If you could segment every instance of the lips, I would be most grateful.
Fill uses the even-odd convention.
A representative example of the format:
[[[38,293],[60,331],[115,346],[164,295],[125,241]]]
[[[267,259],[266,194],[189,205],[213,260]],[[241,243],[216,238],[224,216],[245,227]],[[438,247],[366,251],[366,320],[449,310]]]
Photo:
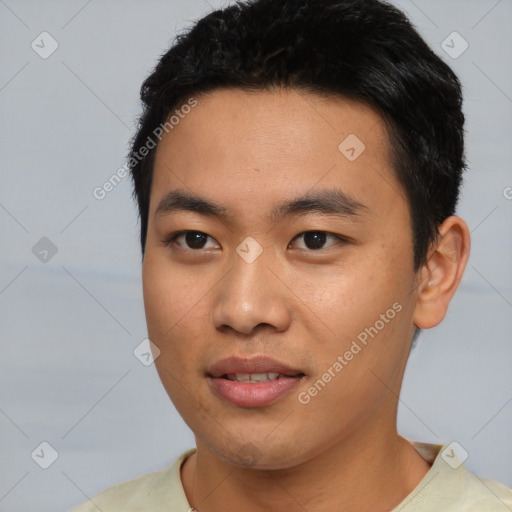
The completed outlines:
[[[265,357],[258,357],[247,359],[236,357],[230,357],[219,361],[212,365],[208,372],[209,376],[216,378],[226,376],[232,374],[251,374],[274,373],[285,376],[293,377],[305,374],[299,369],[295,369],[271,358]]]
[[[270,405],[298,386],[305,374],[299,369],[293,368],[276,360],[266,357],[258,357],[247,359],[236,357],[230,357],[217,362],[209,370],[207,374],[208,381],[213,392],[219,397],[237,406],[250,408]]]

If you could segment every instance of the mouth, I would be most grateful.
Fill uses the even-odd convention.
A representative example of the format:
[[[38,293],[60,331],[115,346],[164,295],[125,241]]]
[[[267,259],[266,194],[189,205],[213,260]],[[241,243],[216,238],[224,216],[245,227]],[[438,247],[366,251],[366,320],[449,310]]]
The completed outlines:
[[[302,377],[306,375],[303,373],[299,373],[295,375],[282,374],[277,372],[269,372],[265,373],[235,373],[225,374],[220,377],[232,381],[251,383],[255,383],[273,381],[286,378]]]
[[[212,366],[207,374],[207,378],[211,388],[216,396],[234,405],[247,408],[262,407],[273,403],[282,398],[292,390],[298,386],[306,374],[299,369],[292,368],[274,359],[262,357],[248,359],[232,357],[217,362]]]

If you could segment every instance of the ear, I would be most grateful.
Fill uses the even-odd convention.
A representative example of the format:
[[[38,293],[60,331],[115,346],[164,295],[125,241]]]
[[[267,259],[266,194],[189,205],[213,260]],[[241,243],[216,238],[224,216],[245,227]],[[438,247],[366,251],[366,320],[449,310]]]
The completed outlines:
[[[450,302],[460,282],[469,257],[470,245],[470,234],[466,223],[460,217],[452,216],[444,221],[438,229],[439,235],[429,252],[428,258],[426,262],[418,273],[417,300],[413,320],[415,325],[423,330],[436,326],[444,319]]]

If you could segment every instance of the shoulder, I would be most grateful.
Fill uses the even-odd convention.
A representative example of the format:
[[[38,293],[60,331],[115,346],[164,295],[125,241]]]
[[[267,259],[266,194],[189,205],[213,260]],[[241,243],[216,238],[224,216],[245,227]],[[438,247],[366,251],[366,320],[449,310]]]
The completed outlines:
[[[503,512],[507,510],[512,510],[512,489],[499,482],[493,480],[481,478],[466,471],[464,479],[464,488],[460,498],[460,510],[466,512]]]
[[[180,468],[185,459],[196,450],[192,449],[184,453],[165,469],[130,480],[108,488],[91,498],[86,502],[72,509],[71,512],[110,512],[141,512],[147,510],[158,512],[168,511],[170,505],[175,512],[187,512],[189,508],[180,478]]]
[[[432,512],[440,510],[448,512],[503,512],[508,509],[512,510],[512,489],[496,481],[479,477],[469,472],[457,456],[452,445],[435,445],[411,442],[423,458],[432,464],[431,468],[416,488],[393,512],[399,510],[403,512]]]

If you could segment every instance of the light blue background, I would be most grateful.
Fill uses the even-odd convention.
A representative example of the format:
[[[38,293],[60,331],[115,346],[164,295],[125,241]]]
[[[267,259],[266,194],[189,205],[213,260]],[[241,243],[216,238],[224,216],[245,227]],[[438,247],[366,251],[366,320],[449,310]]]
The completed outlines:
[[[0,433],[1,439],[0,510],[14,512],[67,510],[105,487],[167,466],[181,452],[193,445],[193,438],[168,399],[153,366],[145,367],[133,356],[133,350],[146,336],[141,287],[137,216],[128,178],[99,202],[91,193],[122,166],[140,109],[138,97],[140,85],[179,29],[211,10],[205,0],[135,2],[1,0],[0,7],[1,66],[0,71],[1,160],[0,189],[0,323],[2,346],[0,365]],[[470,453],[465,465],[479,476],[496,479],[512,487],[512,201],[504,196],[512,185],[512,33],[512,1],[402,0],[397,4],[404,8],[427,41],[456,70],[464,86],[469,170],[459,211],[472,229],[473,249],[465,277],[443,325],[422,334],[406,371],[398,418],[399,430],[407,438],[436,443],[458,442]],[[59,452],[55,463],[43,471],[31,458],[31,453],[44,440]],[[30,44],[42,31],[48,31],[60,46],[48,59],[41,59]],[[458,59],[450,58],[440,44],[453,31],[459,32],[470,46]],[[31,248],[45,235],[56,245],[58,253],[45,264],[35,257]],[[222,2],[210,0],[216,8]]]

